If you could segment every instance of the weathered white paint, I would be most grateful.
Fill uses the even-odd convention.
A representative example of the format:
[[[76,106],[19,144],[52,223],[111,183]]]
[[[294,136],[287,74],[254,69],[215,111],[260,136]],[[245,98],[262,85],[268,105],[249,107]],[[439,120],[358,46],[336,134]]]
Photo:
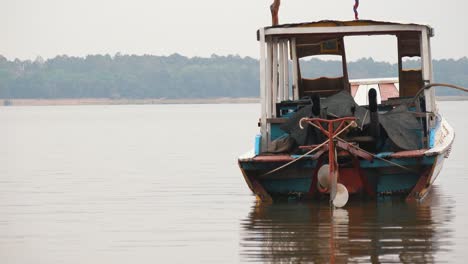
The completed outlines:
[[[445,154],[441,154],[437,156],[434,162],[432,173],[429,177],[429,183],[432,185],[440,173],[440,170],[441,172],[445,160],[444,155]]]
[[[354,97],[355,102],[359,105],[368,105],[368,92],[367,85],[360,85],[358,88]]]
[[[260,59],[259,63],[260,69],[259,68],[260,74],[260,95],[261,109],[260,130],[262,138],[261,143],[261,150],[262,152],[266,150],[267,142],[267,124],[266,119],[267,119],[266,96],[266,64],[265,51],[266,53],[265,46],[265,33],[263,28],[259,29],[260,49]]]
[[[392,84],[397,83],[399,82],[398,78],[376,78],[374,79],[370,78],[368,79],[356,79],[350,80],[350,84],[355,85],[360,85],[379,84]]]
[[[276,103],[278,100],[278,88],[279,90],[278,83],[278,41],[275,37],[273,40],[273,65],[272,63],[273,69],[272,83],[273,97],[272,95],[273,101],[273,111],[272,116],[276,116]]]
[[[273,35],[296,34],[325,34],[336,33],[341,34],[352,33],[358,35],[366,35],[370,33],[376,36],[376,32],[381,32],[382,35],[387,34],[404,31],[420,31],[427,30],[427,26],[417,25],[372,25],[368,26],[348,26],[326,27],[302,27],[280,28],[265,28],[265,35]]]
[[[272,114],[272,81],[271,83],[272,77],[272,60],[273,46],[271,40],[272,39],[268,39],[267,44],[267,62],[266,69],[267,67],[266,81],[267,79],[266,85],[267,83],[266,91],[267,111],[267,118],[271,118],[272,117],[271,112]]]
[[[454,130],[446,120],[439,115],[436,116],[441,120],[440,126],[437,127],[435,133],[435,142],[434,147],[426,151],[425,154],[427,156],[441,155],[441,154],[445,155],[448,152],[452,145],[455,137],[455,133]]]
[[[369,90],[373,88],[376,89],[377,95],[377,101],[380,105],[382,102],[382,95],[381,91],[382,87],[381,88],[380,84],[393,84],[398,90],[399,88],[398,78],[383,78],[379,79],[362,79],[352,80],[349,82],[353,85],[358,85],[354,99],[358,105],[369,105],[368,98],[368,94]]]
[[[238,159],[240,161],[246,161],[252,159],[257,155],[255,155],[255,151],[256,150],[252,149],[251,150],[239,156]]]
[[[426,28],[421,31],[420,47],[421,51],[422,72],[424,84],[432,83],[432,61],[430,51],[430,36],[428,35],[428,31]],[[428,112],[438,113],[437,112],[435,97],[435,88],[425,89],[424,91],[426,110]],[[430,128],[434,127],[436,121],[428,114],[426,119],[427,121],[427,127]]]
[[[282,101],[284,97],[284,58],[283,51],[284,53],[283,45],[283,41],[281,40],[279,40],[278,45],[279,45],[278,50],[279,50],[278,54],[279,58],[279,100]]]
[[[358,105],[369,105],[368,94],[368,93],[370,90],[371,89],[375,89],[377,93],[377,103],[380,104],[381,104],[381,98],[380,89],[378,84],[373,84],[369,85],[360,85],[359,88],[358,88],[355,96],[354,99]]]
[[[295,100],[299,100],[298,80],[298,61],[296,47],[296,39],[294,38],[291,39],[290,45],[292,53],[292,63],[293,71],[292,69],[293,88],[293,99]]]
[[[288,46],[288,41],[289,40],[285,39],[283,41],[283,56],[284,70],[283,74],[285,75],[283,76],[284,82],[284,95],[283,100],[288,100],[290,99],[289,84],[289,65]]]

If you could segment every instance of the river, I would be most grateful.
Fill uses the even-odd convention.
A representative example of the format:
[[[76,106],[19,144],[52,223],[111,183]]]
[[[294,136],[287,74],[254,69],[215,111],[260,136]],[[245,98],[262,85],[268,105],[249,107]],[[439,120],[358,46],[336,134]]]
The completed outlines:
[[[440,110],[456,131],[455,147],[431,193],[421,204],[409,204],[393,199],[365,202],[353,201],[344,208],[332,212],[326,204],[297,203],[266,205],[258,204],[245,183],[237,164],[237,156],[252,148],[258,129],[259,106],[255,104],[157,105],[82,106],[28,106],[0,107],[0,263],[185,263],[294,262],[348,262],[463,263],[468,256],[468,209],[468,169],[467,156],[468,139],[464,137],[468,130],[468,102],[439,102]]]

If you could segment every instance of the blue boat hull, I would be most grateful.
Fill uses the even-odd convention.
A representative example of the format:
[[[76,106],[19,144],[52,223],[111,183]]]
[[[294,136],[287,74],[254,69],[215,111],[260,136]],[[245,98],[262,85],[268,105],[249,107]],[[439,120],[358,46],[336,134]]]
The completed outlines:
[[[402,195],[419,199],[426,194],[438,173],[437,168],[441,167],[444,159],[443,155],[437,156],[428,156],[392,159],[393,163],[398,164],[400,167],[379,160],[369,161],[363,160],[353,163],[345,163],[340,165],[338,182],[344,184],[352,196],[367,197],[371,198],[384,195]],[[270,171],[287,163],[287,161],[277,161],[270,156],[268,161],[252,159],[239,160],[239,165],[246,181],[252,191],[262,200],[267,201],[290,197],[305,199],[318,198],[329,195],[325,192],[321,192],[317,185],[317,171],[327,161],[319,160],[305,159],[274,173],[266,174]]]

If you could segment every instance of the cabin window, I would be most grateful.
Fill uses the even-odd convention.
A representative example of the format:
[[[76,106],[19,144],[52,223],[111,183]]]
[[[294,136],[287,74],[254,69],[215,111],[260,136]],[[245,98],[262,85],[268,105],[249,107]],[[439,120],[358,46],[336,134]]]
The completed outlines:
[[[314,56],[310,56],[302,58],[299,60],[301,75],[302,78],[310,79],[314,79],[322,77],[332,78],[341,77],[343,76],[342,58],[341,55],[318,55]]]
[[[394,78],[398,77],[398,68],[396,65],[398,61],[398,57],[397,38],[394,36],[383,35],[381,36],[349,36],[344,38],[348,67],[349,80],[357,79],[376,78]],[[368,65],[372,67],[360,67],[363,65]]]
[[[402,69],[403,71],[414,70],[421,70],[422,68],[421,60],[420,57],[403,57],[402,60]]]

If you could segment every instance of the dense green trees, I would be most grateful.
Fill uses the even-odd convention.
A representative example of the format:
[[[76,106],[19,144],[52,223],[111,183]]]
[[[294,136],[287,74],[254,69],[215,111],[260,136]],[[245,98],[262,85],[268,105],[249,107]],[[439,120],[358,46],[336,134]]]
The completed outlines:
[[[226,97],[258,97],[259,69],[257,60],[248,57],[242,58],[238,56],[219,56],[213,55],[209,58],[189,58],[176,54],[170,56],[130,55],[123,55],[118,53],[114,56],[106,55],[91,55],[84,58],[77,57],[59,56],[52,59],[44,60],[40,57],[33,61],[9,60],[0,55],[0,98],[203,98]],[[458,60],[435,60],[434,65],[435,77],[437,81],[468,86],[468,58],[463,58]],[[362,59],[358,61],[349,63],[349,70],[351,78],[390,77],[395,76],[397,65],[383,62],[376,62],[371,59]],[[314,59],[304,62],[303,71],[314,75],[321,75],[340,68],[338,61],[322,61]],[[456,95],[456,91],[441,91],[445,94]]]

